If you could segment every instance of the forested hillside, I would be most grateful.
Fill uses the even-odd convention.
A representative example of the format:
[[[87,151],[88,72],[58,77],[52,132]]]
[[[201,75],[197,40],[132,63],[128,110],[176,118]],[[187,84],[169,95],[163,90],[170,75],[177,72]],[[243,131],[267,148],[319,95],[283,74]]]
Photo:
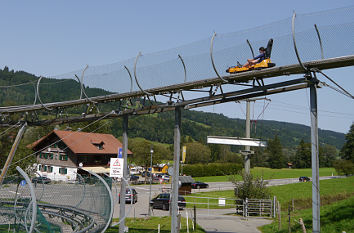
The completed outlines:
[[[186,110],[182,112],[182,132],[183,140],[197,141],[205,143],[208,135],[231,136],[243,137],[245,130],[245,120],[241,119],[232,119],[220,114]],[[23,71],[14,72],[5,67],[0,73],[0,106],[8,105],[33,104],[34,100],[34,91],[38,77],[27,73]],[[156,141],[164,143],[173,144],[174,112],[167,112],[165,113],[141,116],[136,116],[129,118],[129,137],[142,137],[152,141]],[[298,146],[301,141],[310,142],[310,128],[303,125],[276,121],[258,120],[256,127],[252,127],[251,136],[265,140],[272,139],[277,135],[281,143],[284,148],[294,148]],[[53,102],[80,98],[80,93],[79,83],[75,80],[71,79],[66,79],[62,80],[43,78],[40,87],[40,95],[43,102]],[[339,149],[343,146],[345,139],[344,134],[326,130],[319,130],[319,142],[322,143],[332,145]],[[121,119],[113,119],[107,133],[111,133],[118,137],[121,136]],[[96,96],[110,93],[101,89],[87,87],[85,90],[88,96]],[[102,112],[112,110],[118,104],[112,103],[108,105],[99,105]],[[73,115],[76,112],[71,109]],[[78,109],[76,113],[81,113]]]

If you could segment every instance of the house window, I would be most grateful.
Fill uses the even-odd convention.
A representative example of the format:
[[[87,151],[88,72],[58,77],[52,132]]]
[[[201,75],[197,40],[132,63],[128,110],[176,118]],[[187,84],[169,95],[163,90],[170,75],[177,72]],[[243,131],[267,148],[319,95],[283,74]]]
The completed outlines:
[[[44,168],[43,171],[46,172],[47,170],[47,166],[46,165],[42,168]]]
[[[54,172],[53,171],[53,167],[52,166],[48,166],[47,168],[47,172],[50,173]]]
[[[54,156],[53,153],[50,153],[49,155],[49,159],[51,159],[52,160]]]
[[[68,160],[68,155],[64,154],[66,155],[60,155],[59,160],[66,161]]]
[[[42,165],[40,163],[38,166],[38,171],[41,171],[42,167]]]
[[[48,154],[46,153],[44,153],[44,158],[47,159],[48,159]]]
[[[67,168],[59,168],[59,173],[62,174],[67,174]]]
[[[104,149],[103,144],[104,146],[104,142],[102,141],[98,143],[97,142],[93,143],[92,143],[97,149],[102,150]]]

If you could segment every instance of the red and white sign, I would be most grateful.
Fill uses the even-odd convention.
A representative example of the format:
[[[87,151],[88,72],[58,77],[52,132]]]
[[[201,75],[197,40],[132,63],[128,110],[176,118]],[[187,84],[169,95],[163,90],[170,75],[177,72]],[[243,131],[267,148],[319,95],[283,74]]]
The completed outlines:
[[[124,159],[120,158],[111,158],[110,161],[110,177],[114,177],[121,178],[123,177],[123,169]]]

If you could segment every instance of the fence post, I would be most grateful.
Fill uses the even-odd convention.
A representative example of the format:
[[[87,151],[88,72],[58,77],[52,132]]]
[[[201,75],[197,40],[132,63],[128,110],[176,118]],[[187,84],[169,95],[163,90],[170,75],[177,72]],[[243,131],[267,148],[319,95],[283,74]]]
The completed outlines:
[[[291,213],[290,215],[291,210],[291,206],[289,204],[288,209],[288,232],[291,233]]]
[[[246,198],[245,205],[246,218],[247,216],[248,218],[248,198]]]
[[[177,215],[177,233],[180,233],[181,223],[181,215],[179,212]]]
[[[197,226],[197,218],[196,209],[196,205],[194,205],[194,230],[196,230]]]
[[[273,218],[277,217],[276,216],[276,196],[274,196],[273,199]]]
[[[278,211],[278,230],[282,229],[281,228],[281,206],[279,202],[280,201],[277,201]]]

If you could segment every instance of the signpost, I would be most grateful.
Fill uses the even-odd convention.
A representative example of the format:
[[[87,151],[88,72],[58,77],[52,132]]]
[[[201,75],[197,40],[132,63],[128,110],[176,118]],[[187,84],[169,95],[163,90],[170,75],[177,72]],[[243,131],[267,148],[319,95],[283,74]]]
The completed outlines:
[[[121,178],[123,177],[123,169],[124,159],[120,158],[111,158],[110,161],[110,177],[114,177]]]
[[[122,153],[122,148],[119,148],[118,151],[118,158],[123,158]]]

